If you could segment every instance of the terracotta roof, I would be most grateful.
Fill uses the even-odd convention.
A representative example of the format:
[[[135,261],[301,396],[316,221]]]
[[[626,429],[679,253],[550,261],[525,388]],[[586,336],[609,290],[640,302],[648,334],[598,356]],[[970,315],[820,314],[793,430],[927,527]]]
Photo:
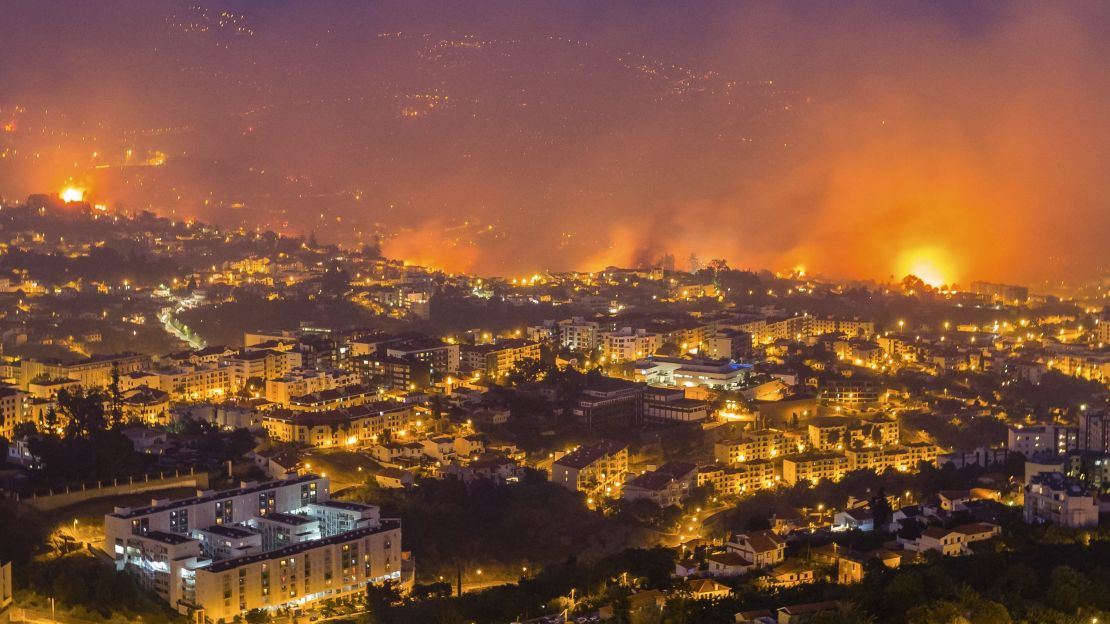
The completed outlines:
[[[778,549],[784,542],[772,533],[768,531],[761,531],[759,532],[740,533],[735,536],[734,541],[739,543],[742,538],[746,537],[748,543],[755,552],[760,553],[773,551]]]

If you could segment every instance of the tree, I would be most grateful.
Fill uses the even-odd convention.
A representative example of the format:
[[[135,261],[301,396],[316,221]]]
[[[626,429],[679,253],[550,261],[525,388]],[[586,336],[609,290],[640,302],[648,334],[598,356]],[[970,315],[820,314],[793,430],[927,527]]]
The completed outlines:
[[[65,417],[65,434],[68,439],[81,438],[87,438],[92,434],[106,429],[106,423],[104,407],[104,397],[101,391],[78,388],[73,390],[63,389],[58,392],[56,401],[60,414]]]
[[[1069,614],[1073,614],[1084,604],[1088,583],[1082,574],[1070,566],[1058,566],[1051,571],[1049,586],[1044,596],[1044,602],[1049,606],[1059,611]]]
[[[370,583],[366,588],[366,597],[367,619],[368,624],[389,624],[393,621],[392,612],[395,606],[401,602],[401,594],[393,581],[387,581],[381,585]]]
[[[873,517],[874,526],[876,530],[885,530],[891,522],[893,517],[893,510],[886,496],[884,489],[880,488],[875,496],[870,501],[870,507]]]
[[[266,624],[272,620],[268,611],[263,609],[256,609],[258,608],[247,611],[244,618],[247,624]]]
[[[118,365],[113,364],[111,372],[111,381],[109,387],[109,414],[112,428],[119,427],[123,420],[122,401],[122,396],[120,386],[120,374]]]

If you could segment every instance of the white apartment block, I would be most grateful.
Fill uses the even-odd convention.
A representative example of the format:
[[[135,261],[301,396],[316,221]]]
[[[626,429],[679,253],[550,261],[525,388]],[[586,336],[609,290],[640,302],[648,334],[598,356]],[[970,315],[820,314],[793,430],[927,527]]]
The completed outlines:
[[[634,329],[630,327],[624,327],[617,331],[598,333],[598,339],[602,356],[613,362],[632,361],[654,354],[663,344],[661,335],[641,329]]]
[[[376,506],[328,500],[328,480],[311,474],[219,492],[203,492],[197,497],[175,501],[155,500],[149,508],[117,508],[105,517],[105,551],[115,558],[117,568],[135,574],[142,585],[158,594],[176,610],[205,622],[229,622],[254,609],[278,609],[363,591],[367,584],[401,579],[401,531],[399,519],[381,519]]]
[[[1020,453],[1028,459],[1038,454],[1061,455],[1068,451],[1079,447],[1079,428],[1050,425],[1032,427],[1012,427],[1008,429],[1007,442],[1007,448],[1012,452]]]
[[[1071,528],[1081,528],[1097,526],[1099,519],[1099,506],[1097,495],[1081,482],[1058,473],[1043,473],[1032,477],[1025,487],[1024,510],[1024,518],[1027,523],[1049,523]]]
[[[229,368],[230,384],[235,388],[242,387],[249,379],[256,378],[264,380],[279,378],[302,365],[301,353],[294,351],[279,351],[264,349],[266,350],[246,351],[224,358],[220,364]]]
[[[588,352],[598,347],[598,341],[599,327],[598,323],[586,321],[579,316],[568,320],[559,321],[557,325],[558,341],[561,346],[573,351]]]

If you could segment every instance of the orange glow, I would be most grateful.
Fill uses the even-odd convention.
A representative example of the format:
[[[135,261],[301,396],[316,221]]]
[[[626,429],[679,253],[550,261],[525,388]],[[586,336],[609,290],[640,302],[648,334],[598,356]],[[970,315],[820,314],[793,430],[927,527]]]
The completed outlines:
[[[951,260],[945,251],[937,248],[919,248],[906,251],[899,255],[896,276],[915,275],[927,284],[934,287],[952,283],[954,271]]]
[[[85,196],[85,189],[74,187],[67,187],[60,192],[59,197],[66,203],[83,201]]]

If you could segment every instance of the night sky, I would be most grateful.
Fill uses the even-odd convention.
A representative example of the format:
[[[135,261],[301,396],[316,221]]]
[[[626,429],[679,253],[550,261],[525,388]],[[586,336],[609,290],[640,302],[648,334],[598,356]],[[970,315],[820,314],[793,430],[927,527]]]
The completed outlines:
[[[622,2],[530,1],[441,2],[12,0],[0,7],[0,194],[10,201],[75,185],[90,202],[295,234],[314,232],[320,240],[358,244],[384,237],[386,253],[438,267],[513,276],[542,271],[653,264],[668,253],[679,260],[725,258],[736,268],[806,269],[835,277],[888,279],[913,272],[936,284],[987,279],[1033,282],[1091,277],[1110,268],[1110,70],[1110,4],[1103,2]]]

